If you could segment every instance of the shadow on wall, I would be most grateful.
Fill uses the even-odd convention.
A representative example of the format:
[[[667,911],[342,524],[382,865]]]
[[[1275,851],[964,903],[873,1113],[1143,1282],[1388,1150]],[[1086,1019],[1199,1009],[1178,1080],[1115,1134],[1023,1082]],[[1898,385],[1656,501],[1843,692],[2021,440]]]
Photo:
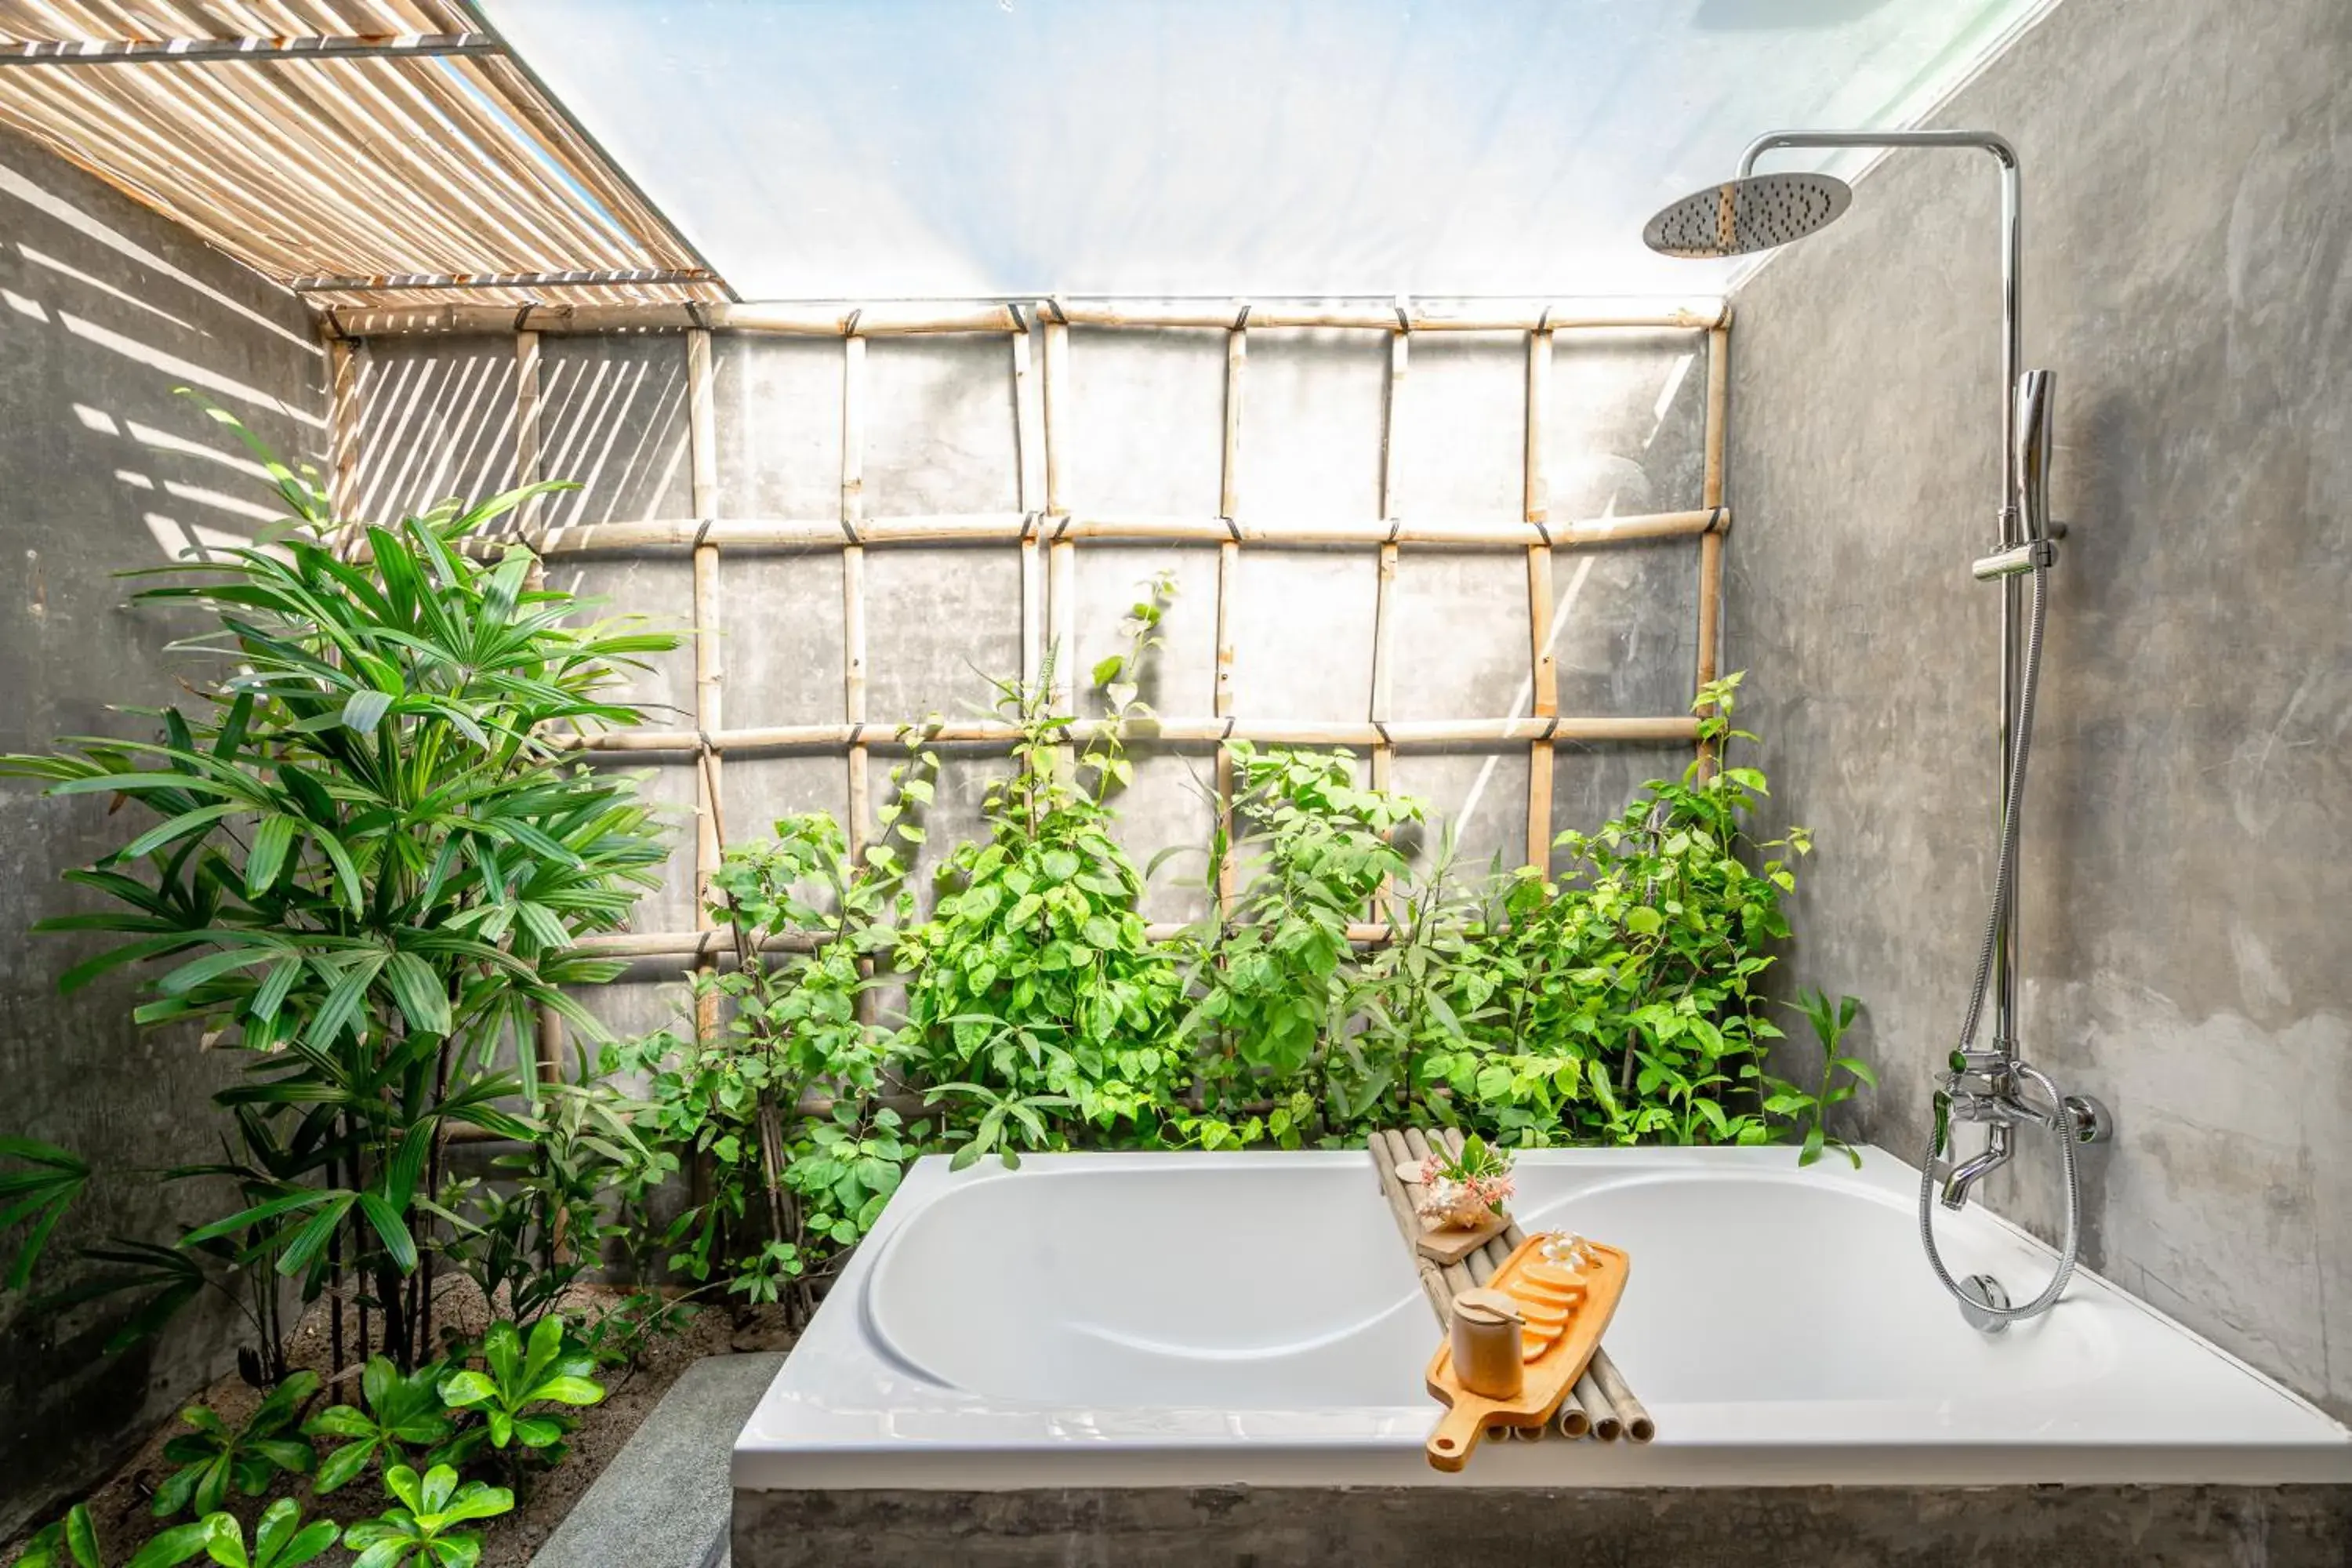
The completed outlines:
[[[58,734],[136,731],[117,707],[166,701],[173,688],[163,647],[181,627],[154,609],[128,610],[119,574],[247,538],[274,517],[264,476],[174,386],[203,390],[286,454],[317,453],[324,432],[321,358],[297,302],[24,141],[0,135],[0,560],[8,563],[10,610],[0,617],[0,668],[7,671],[0,749],[39,747]],[[209,1206],[130,1173],[217,1154],[198,1130],[222,1067],[181,1038],[143,1036],[131,1025],[131,986],[118,975],[60,999],[56,977],[98,947],[78,938],[23,936],[33,921],[81,908],[58,876],[110,847],[101,800],[44,800],[30,784],[6,784],[0,799],[0,1081],[9,1089],[0,1130],[70,1147],[100,1168],[99,1183],[52,1241],[38,1288],[57,1288],[84,1276],[74,1250],[110,1235],[165,1239]],[[219,1371],[229,1336],[226,1301],[192,1309],[159,1343],[110,1360],[98,1353],[127,1310],[116,1301],[37,1323],[16,1299],[0,1300],[0,1538],[114,1458],[119,1447]]]

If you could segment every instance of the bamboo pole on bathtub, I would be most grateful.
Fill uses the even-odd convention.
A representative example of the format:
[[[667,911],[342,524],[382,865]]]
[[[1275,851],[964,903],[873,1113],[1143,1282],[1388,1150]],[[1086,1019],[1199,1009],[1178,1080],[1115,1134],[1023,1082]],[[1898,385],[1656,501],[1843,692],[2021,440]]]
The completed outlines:
[[[1402,1161],[1401,1143],[1392,1148],[1387,1140],[1393,1135],[1376,1131],[1368,1141],[1367,1147],[1380,1186],[1402,1240],[1411,1252],[1418,1280],[1430,1302],[1442,1332],[1449,1328],[1452,1294],[1437,1268],[1416,1251],[1421,1226],[1403,1181],[1395,1169]]]

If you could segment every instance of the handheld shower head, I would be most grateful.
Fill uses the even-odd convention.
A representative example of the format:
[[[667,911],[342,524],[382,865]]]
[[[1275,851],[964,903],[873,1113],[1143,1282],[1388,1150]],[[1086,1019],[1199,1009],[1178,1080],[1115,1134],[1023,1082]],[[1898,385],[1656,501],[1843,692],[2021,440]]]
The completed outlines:
[[[1833,176],[1811,172],[1746,176],[1695,193],[1661,210],[1645,225],[1643,238],[1652,250],[1680,258],[1719,258],[1770,248],[1810,235],[1841,216],[1852,202],[1852,187]]]

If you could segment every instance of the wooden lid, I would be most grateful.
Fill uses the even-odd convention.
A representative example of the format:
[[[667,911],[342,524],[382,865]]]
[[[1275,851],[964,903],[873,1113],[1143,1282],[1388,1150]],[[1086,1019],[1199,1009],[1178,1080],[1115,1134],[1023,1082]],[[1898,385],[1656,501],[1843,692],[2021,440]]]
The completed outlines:
[[[1485,1324],[1519,1323],[1525,1321],[1517,1302],[1506,1292],[1480,1287],[1458,1295],[1453,1300],[1453,1309],[1456,1316],[1473,1323]]]

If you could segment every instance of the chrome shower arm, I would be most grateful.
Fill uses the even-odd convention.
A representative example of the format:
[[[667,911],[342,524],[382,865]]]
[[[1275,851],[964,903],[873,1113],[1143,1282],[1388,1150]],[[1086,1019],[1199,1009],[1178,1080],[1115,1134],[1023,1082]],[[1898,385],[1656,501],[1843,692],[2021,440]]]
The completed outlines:
[[[2001,471],[2003,492],[2000,519],[2000,544],[2005,549],[2026,542],[2021,521],[2022,480],[2017,460],[2021,370],[2021,180],[2019,158],[2011,143],[1995,132],[1966,130],[1923,130],[1919,131],[1790,131],[1768,132],[1750,142],[1740,158],[1739,176],[1748,178],[1760,156],[1776,150],[1812,148],[1917,148],[1972,150],[1989,153],[2000,166],[2001,180],[2003,314]]]

